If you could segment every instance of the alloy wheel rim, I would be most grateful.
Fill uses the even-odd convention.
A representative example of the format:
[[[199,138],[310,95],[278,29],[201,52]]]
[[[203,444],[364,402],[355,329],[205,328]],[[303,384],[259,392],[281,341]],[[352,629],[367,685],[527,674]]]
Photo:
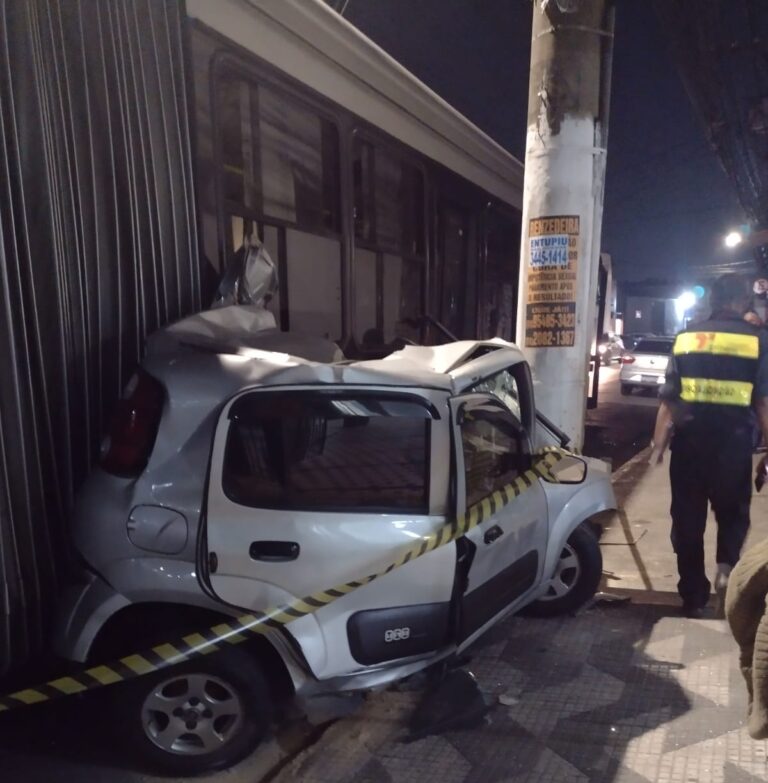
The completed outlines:
[[[179,755],[199,755],[212,753],[224,746],[238,733],[243,721],[243,705],[234,688],[219,677],[203,673],[171,676],[154,687],[144,700],[141,711],[142,727],[147,737],[154,745],[167,752]]]
[[[566,543],[563,547],[547,591],[539,600],[548,601],[555,600],[563,597],[569,593],[578,581],[581,574],[581,565],[577,553],[570,544]]]

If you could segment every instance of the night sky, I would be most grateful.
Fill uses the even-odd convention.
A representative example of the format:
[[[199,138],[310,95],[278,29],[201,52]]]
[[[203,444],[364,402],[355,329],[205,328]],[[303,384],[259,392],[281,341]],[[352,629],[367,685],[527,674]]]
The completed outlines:
[[[743,258],[723,248],[722,236],[730,228],[745,222],[729,180],[707,145],[703,130],[668,54],[667,43],[649,0],[618,0],[603,240],[603,249],[611,254],[619,280],[642,280],[650,278],[696,282],[701,278],[701,268]],[[529,0],[349,0],[345,17],[520,160],[524,160],[532,4]]]

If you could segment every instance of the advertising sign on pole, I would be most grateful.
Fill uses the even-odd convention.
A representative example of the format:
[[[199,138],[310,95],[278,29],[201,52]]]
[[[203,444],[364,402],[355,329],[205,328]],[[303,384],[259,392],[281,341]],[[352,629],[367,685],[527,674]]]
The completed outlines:
[[[580,216],[554,216],[536,218],[529,220],[528,274],[525,339],[525,347],[572,347],[575,341],[578,252]]]

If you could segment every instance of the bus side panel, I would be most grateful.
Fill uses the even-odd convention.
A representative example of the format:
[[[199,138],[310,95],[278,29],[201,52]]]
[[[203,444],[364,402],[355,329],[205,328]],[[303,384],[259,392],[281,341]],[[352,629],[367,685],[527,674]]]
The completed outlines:
[[[200,25],[193,24],[194,62],[207,62],[208,74],[195,66],[197,99],[200,208],[206,254],[217,252],[219,268],[252,231],[264,241],[278,265],[281,290],[273,309],[281,328],[309,331],[339,340],[350,357],[384,355],[406,340],[444,342],[449,333],[461,338],[514,337],[520,234],[519,211],[335,104],[273,66]],[[444,327],[424,328],[421,317],[430,316]],[[308,280],[319,280],[314,291]]]

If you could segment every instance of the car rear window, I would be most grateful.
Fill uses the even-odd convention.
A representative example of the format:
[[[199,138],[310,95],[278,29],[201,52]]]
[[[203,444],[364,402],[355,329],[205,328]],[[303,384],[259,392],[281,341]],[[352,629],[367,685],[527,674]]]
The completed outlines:
[[[671,352],[673,341],[667,340],[641,340],[637,344],[634,350],[639,353],[668,354]]]
[[[428,513],[430,431],[433,413],[428,404],[412,396],[341,395],[309,392],[260,392],[241,397],[231,408],[231,421],[224,459],[223,488],[226,496],[238,504],[255,507],[299,510],[397,512]]]

